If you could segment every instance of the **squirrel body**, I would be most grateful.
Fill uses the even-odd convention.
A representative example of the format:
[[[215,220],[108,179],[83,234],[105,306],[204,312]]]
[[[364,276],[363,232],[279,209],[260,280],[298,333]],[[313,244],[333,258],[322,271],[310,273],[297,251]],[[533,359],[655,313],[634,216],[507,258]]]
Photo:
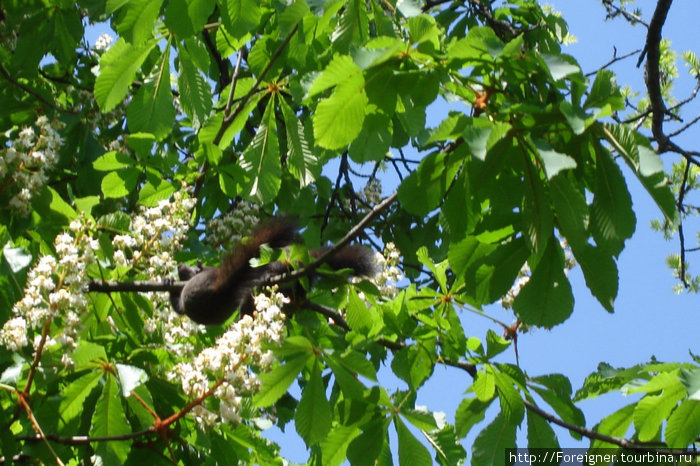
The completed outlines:
[[[290,271],[289,265],[282,262],[273,262],[257,267],[250,266],[250,260],[259,256],[262,245],[266,244],[274,248],[283,248],[297,241],[298,236],[296,222],[286,218],[274,218],[254,230],[249,241],[239,244],[224,259],[220,267],[192,267],[181,263],[178,267],[179,280],[187,282],[180,293],[171,292],[170,300],[175,311],[181,314],[185,314],[197,323],[208,325],[222,324],[238,309],[241,315],[252,314],[254,309],[253,296],[254,288],[271,277]],[[369,276],[374,273],[376,265],[371,250],[363,246],[351,245],[343,248],[326,262],[334,270],[350,268],[355,276]],[[319,257],[327,248],[309,251],[312,257]]]

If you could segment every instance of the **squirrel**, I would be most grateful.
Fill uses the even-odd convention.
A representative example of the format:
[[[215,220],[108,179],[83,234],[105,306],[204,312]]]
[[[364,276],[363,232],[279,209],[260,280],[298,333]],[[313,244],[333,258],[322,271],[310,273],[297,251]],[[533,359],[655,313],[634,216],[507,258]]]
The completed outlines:
[[[222,324],[238,309],[241,316],[252,315],[254,310],[253,295],[254,288],[268,279],[291,270],[285,262],[273,262],[257,267],[250,266],[250,260],[259,256],[261,245],[266,244],[274,248],[282,248],[298,241],[297,226],[293,220],[285,217],[277,217],[263,223],[252,232],[249,240],[238,245],[225,257],[220,267],[194,267],[183,264],[178,265],[179,280],[187,282],[179,293],[171,291],[170,299],[173,309],[180,314],[185,314],[195,322],[206,325],[215,325]],[[349,268],[355,276],[371,276],[375,273],[376,265],[371,249],[358,245],[350,245],[343,248],[325,262],[334,270]],[[309,252],[314,259],[320,257],[328,248],[321,248]],[[291,290],[283,288],[283,292]]]

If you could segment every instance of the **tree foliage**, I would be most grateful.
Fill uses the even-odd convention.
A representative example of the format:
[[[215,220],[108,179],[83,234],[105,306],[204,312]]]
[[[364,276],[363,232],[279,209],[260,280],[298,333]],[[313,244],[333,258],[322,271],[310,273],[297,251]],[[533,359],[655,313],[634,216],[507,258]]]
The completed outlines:
[[[313,464],[460,464],[468,457],[461,439],[478,428],[469,457],[472,465],[506,463],[505,449],[515,447],[518,426],[527,431],[527,447],[559,448],[551,421],[591,440],[591,447],[683,449],[700,435],[700,358],[692,364],[649,362],[621,370],[602,364],[575,393],[566,374],[536,374],[497,359],[529,327],[553,328],[570,317],[576,306],[566,270],[580,265],[587,286],[606,311],[613,312],[618,289],[617,259],[638,225],[621,163],[628,166],[660,209],[659,228],[683,233],[684,195],[696,186],[697,156],[678,147],[662,127],[670,91],[658,85],[670,68],[660,37],[662,0],[649,27],[647,66],[648,107],[627,108],[629,100],[607,68],[585,76],[575,58],[561,51],[568,36],[566,21],[533,1],[357,1],[149,0],[56,2],[8,0],[0,5],[0,209],[3,256],[0,295],[0,420],[0,456],[5,460],[33,458],[61,464],[70,460],[108,464],[214,463],[281,464],[277,445],[260,435],[272,423],[300,434]],[[299,218],[304,242],[281,252],[263,248],[259,264],[283,258],[296,268],[309,300],[295,306],[273,290],[256,298],[257,314],[206,329],[171,311],[167,294],[178,263],[218,265],[225,250],[242,239],[254,223],[279,212]],[[307,249],[354,239],[383,252],[379,277],[351,281],[310,258]],[[417,395],[438,365],[451,366],[467,394],[449,417],[416,405]],[[644,394],[589,428],[576,402],[617,390]],[[464,315],[491,319],[483,307],[499,302],[512,310],[517,323],[478,336],[464,329]],[[683,155],[669,180],[658,154],[668,150]],[[390,393],[381,381],[391,370],[404,388]],[[683,252],[676,263],[681,281],[692,287]],[[606,0],[610,15],[637,16]],[[90,39],[109,29],[118,37],[111,45],[104,35],[91,45]],[[320,278],[312,283],[304,276],[318,267]],[[650,121],[651,135],[639,132],[643,121]],[[498,414],[482,424],[490,405]],[[438,114],[439,122],[431,127],[426,117]],[[382,186],[398,186],[382,198]]]

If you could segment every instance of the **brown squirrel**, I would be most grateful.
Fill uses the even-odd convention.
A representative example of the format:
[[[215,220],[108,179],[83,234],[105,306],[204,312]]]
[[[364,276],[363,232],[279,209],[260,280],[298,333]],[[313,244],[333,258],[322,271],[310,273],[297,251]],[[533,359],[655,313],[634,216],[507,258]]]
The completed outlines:
[[[197,323],[208,325],[223,324],[238,308],[241,315],[251,315],[254,309],[253,294],[254,288],[267,280],[290,270],[289,265],[283,262],[273,262],[257,267],[250,266],[250,260],[259,256],[261,245],[266,244],[274,248],[282,248],[296,242],[298,238],[296,222],[288,218],[272,218],[254,230],[249,240],[238,245],[225,258],[220,267],[193,267],[183,264],[178,265],[178,276],[181,281],[188,281],[179,293],[171,291],[170,298],[173,309],[180,314],[185,314]],[[350,268],[355,276],[370,276],[374,274],[376,266],[372,251],[364,246],[353,245],[344,247],[325,262],[334,270]],[[327,248],[309,251],[312,257],[318,258]],[[291,290],[283,288],[283,292]]]

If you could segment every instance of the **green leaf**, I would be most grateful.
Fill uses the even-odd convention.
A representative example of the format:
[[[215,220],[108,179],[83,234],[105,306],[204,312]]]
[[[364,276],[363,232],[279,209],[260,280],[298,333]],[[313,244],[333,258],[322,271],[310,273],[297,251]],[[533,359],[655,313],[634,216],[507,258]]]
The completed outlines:
[[[83,340],[78,343],[78,348],[72,353],[71,357],[75,365],[75,370],[80,371],[86,369],[94,369],[101,363],[107,360],[106,352],[103,346]]]
[[[439,428],[436,418],[436,414],[431,413],[426,408],[418,409],[413,409],[403,406],[400,411],[401,415],[415,427],[423,431],[432,431]]]
[[[694,369],[690,370],[683,368],[681,368],[679,379],[685,388],[688,394],[688,399],[700,400],[700,369]]]
[[[637,403],[632,403],[627,405],[602,419],[601,422],[593,429],[598,433],[615,437],[621,438],[625,436],[629,427],[633,420],[633,413]],[[591,441],[591,446],[600,446],[604,445],[610,447],[612,445],[597,439]]]
[[[130,0],[125,6],[125,13],[121,20],[116,23],[116,31],[134,45],[138,45],[144,42],[153,36],[154,25],[159,14],[163,0]]]
[[[365,466],[374,466],[379,463],[374,461],[380,456],[383,445],[387,443],[388,431],[388,423],[382,418],[375,418],[363,426],[363,432],[352,441],[349,446],[347,452],[347,457],[350,461],[352,465]]]
[[[477,435],[472,446],[472,455],[471,466],[505,466],[505,454],[506,448],[515,448],[515,440],[516,424],[509,423],[503,414],[499,413],[494,420]]]
[[[566,119],[567,122],[574,133],[574,134],[578,135],[582,134],[590,123],[584,110],[580,107],[572,104],[566,101],[562,100],[559,105],[559,109]]]
[[[542,57],[549,70],[552,77],[555,81],[557,81],[571,74],[580,73],[580,68],[575,64],[570,63],[565,59],[563,55],[551,55],[543,54]],[[574,61],[574,59],[569,57],[569,60]]]
[[[450,186],[459,167],[460,159],[445,153],[440,152],[431,154],[424,158],[416,171],[403,181],[399,187],[398,193],[400,205],[409,212],[421,217],[426,215],[438,206]]]
[[[593,84],[588,92],[586,100],[583,106],[584,109],[593,108],[603,108],[608,104],[612,111],[624,110],[625,106],[624,99],[615,80],[615,74],[611,71],[605,69],[598,71]]]
[[[228,31],[235,32],[239,37],[243,34],[248,32],[259,26],[262,13],[259,2],[255,0],[223,0],[222,17],[224,25]]]
[[[287,390],[304,366],[310,356],[309,354],[300,354],[300,355],[287,359],[284,364],[279,366],[268,373],[263,373],[260,378],[262,382],[260,390],[253,399],[253,403],[254,407],[264,407],[269,406],[276,402]]]
[[[585,427],[585,418],[582,411],[574,405],[566,391],[562,391],[560,387],[556,387],[544,389],[537,387],[531,387],[545,402],[551,406],[554,410],[564,421],[583,427]],[[580,434],[571,431],[570,434],[577,439],[581,438]]]
[[[160,178],[156,180],[151,179],[143,186],[139,192],[139,204],[148,207],[154,207],[161,201],[169,198],[177,189],[165,179]]]
[[[606,249],[616,256],[623,249],[624,241],[634,233],[636,224],[636,219],[632,206],[632,201],[623,176],[619,168],[606,151],[602,150],[598,154],[596,168],[596,184],[593,202],[591,206],[591,220],[590,227],[596,241],[597,245]]]
[[[107,374],[106,381],[93,413],[90,431],[90,435],[94,437],[102,437],[123,435],[131,432],[131,428],[127,422],[119,393],[119,389],[114,376]],[[107,441],[98,443],[95,448],[95,455],[100,458],[104,464],[124,464],[131,448],[131,441]]]
[[[588,208],[582,189],[575,186],[571,179],[566,173],[562,173],[552,178],[549,182],[550,194],[556,215],[558,228],[571,245],[577,246],[586,244],[588,237],[588,225],[589,221]]]
[[[513,381],[510,376],[502,372],[494,370],[493,373],[501,408],[501,412],[510,424],[520,424],[524,415],[524,404],[518,391],[513,386]]]
[[[494,129],[494,124],[490,121],[484,118],[471,118],[469,122],[470,123],[463,131],[464,140],[468,146],[472,155],[483,161],[486,159],[487,151],[495,142],[491,137]]]
[[[366,378],[373,381],[377,381],[375,366],[370,361],[365,358],[364,354],[349,348],[341,354],[339,362],[349,370]]]
[[[166,25],[170,31],[179,37],[184,38],[193,36],[195,34],[195,30],[189,17],[187,9],[187,0],[170,0],[167,5],[164,17]]]
[[[126,153],[115,151],[110,151],[97,158],[93,163],[93,169],[100,171],[113,171],[122,168],[134,166],[136,165],[136,161]]]
[[[335,379],[345,398],[356,399],[360,400],[364,399],[365,386],[359,381],[357,377],[343,366],[338,358],[331,355],[325,354],[324,356],[324,360],[333,373]]]
[[[438,27],[434,18],[425,14],[410,17],[406,23],[408,29],[410,42],[413,44],[419,44],[428,43],[432,46],[432,50],[438,50],[440,46],[439,39],[442,33],[440,28]]]
[[[573,310],[574,301],[571,286],[564,272],[563,256],[559,245],[551,241],[544,252],[543,256],[532,272],[531,278],[522,289],[514,301],[513,308],[519,319],[524,323],[549,328],[561,323],[567,319]]]
[[[472,427],[484,418],[486,410],[490,405],[492,401],[482,401],[476,398],[464,398],[457,408],[455,415],[455,426],[457,434],[460,438],[464,438],[469,432]]]
[[[487,342],[487,349],[486,354],[487,358],[492,358],[506,350],[511,344],[511,341],[505,339],[497,334],[492,330],[488,329],[486,338]]]
[[[57,213],[65,217],[66,219],[71,220],[77,218],[78,214],[62,197],[54,188],[48,186],[48,191],[50,194],[51,198],[49,206],[52,211]]]
[[[330,88],[347,81],[354,82],[359,84],[365,81],[362,75],[362,70],[355,64],[350,56],[346,55],[336,55],[321,73],[315,78],[304,99],[308,99]]]
[[[304,389],[295,414],[295,426],[298,433],[305,441],[308,446],[314,445],[327,438],[331,425],[332,416],[330,404],[325,395],[325,387],[320,372],[320,363],[316,361],[308,381]]]
[[[284,99],[279,100],[284,119],[287,138],[288,156],[287,160],[290,173],[299,180],[300,187],[306,186],[314,182],[321,174],[321,164],[316,154],[311,151],[309,142],[308,142],[301,119],[296,116]]]
[[[72,382],[62,390],[61,402],[58,411],[58,415],[64,424],[68,423],[77,416],[82,413],[84,401],[98,384],[104,375],[101,371],[93,370]]]
[[[364,163],[370,161],[378,161],[383,160],[386,156],[392,140],[392,120],[381,114],[373,113],[366,116],[362,129],[358,136],[350,145],[348,152],[352,160],[358,163]]]
[[[367,308],[367,304],[358,296],[356,291],[353,288],[350,292],[347,309],[347,323],[351,329],[359,332],[364,335],[369,335],[377,322],[375,315]]]
[[[662,424],[681,399],[685,397],[686,393],[684,388],[676,378],[674,386],[666,388],[660,395],[647,395],[639,401],[634,411],[633,419],[639,440],[643,442],[649,441],[656,438]]]
[[[96,79],[94,90],[95,98],[102,112],[108,112],[115,108],[124,98],[135,77],[137,71],[158,42],[154,40],[138,46],[126,43],[123,38],[119,38],[111,48],[100,59],[100,73]]]
[[[122,169],[124,170],[113,171],[109,173],[102,179],[101,188],[103,195],[108,198],[121,198],[126,196],[133,192],[136,186],[140,173],[138,169],[134,168]]]
[[[546,142],[537,140],[535,143],[539,157],[542,161],[547,179],[550,180],[556,175],[563,170],[574,169],[577,165],[575,160],[571,157],[565,154],[560,153],[551,148]]]
[[[528,447],[534,449],[542,448],[553,449],[559,449],[559,443],[556,434],[548,422],[540,416],[528,410],[527,413],[527,429]],[[559,463],[553,462],[549,464],[557,464]]]
[[[572,250],[577,261],[581,268],[587,285],[591,292],[608,312],[613,312],[614,305],[614,301],[617,295],[619,282],[617,266],[612,256],[607,252],[588,244],[583,244],[583,246],[572,246]]]
[[[248,181],[245,186],[248,196],[256,198],[264,204],[269,202],[277,196],[281,183],[281,165],[279,149],[279,143],[277,137],[274,107],[274,99],[270,99],[261,123],[253,139],[243,153],[240,162],[240,166],[247,175]]]
[[[199,129],[210,113],[212,108],[212,97],[211,88],[193,62],[189,54],[184,50],[180,48],[178,58],[180,66],[178,80],[178,86],[180,93],[180,101],[184,111],[189,117],[195,130]]]
[[[517,277],[529,254],[524,238],[518,238],[499,245],[484,243],[473,237],[467,237],[464,241],[451,243],[448,252],[450,263],[455,273],[463,276],[467,292],[477,303],[484,304],[491,303],[501,298],[513,284]]]
[[[525,195],[523,201],[522,213],[524,225],[524,235],[532,252],[536,254],[542,253],[552,237],[554,222],[549,199],[544,187],[544,183],[539,176],[539,172],[533,164],[529,157],[526,157],[525,164],[524,185]]]
[[[341,425],[331,430],[326,439],[321,442],[321,450],[323,458],[323,465],[336,466],[342,464],[346,459],[346,454],[349,444],[362,432],[357,427],[351,426],[343,426]]]
[[[391,367],[395,374],[409,385],[413,389],[418,389],[427,379],[432,374],[436,357],[436,349],[434,341],[423,340],[422,342],[403,348],[394,354]]]
[[[678,222],[678,213],[674,197],[663,169],[663,162],[657,153],[648,146],[648,140],[638,133],[622,125],[611,125],[607,124],[601,126],[603,136],[615,149],[619,153],[641,182],[647,191],[652,197],[668,221],[672,223]]]
[[[488,370],[479,371],[471,387],[477,398],[480,402],[485,403],[490,402],[494,396],[496,387],[493,372],[489,366]]]
[[[138,90],[127,108],[127,121],[131,133],[140,132],[152,133],[159,140],[163,139],[171,132],[175,117],[175,111],[172,92],[170,87],[169,56],[167,52],[163,54],[160,66],[156,71]]]
[[[437,431],[433,431],[425,433],[431,445],[435,448],[437,461],[442,465],[448,466],[462,464],[466,458],[466,452],[455,433],[455,429],[451,426],[446,426],[442,429]]]
[[[399,416],[394,416],[394,425],[397,433],[398,441],[399,466],[419,466],[423,465],[428,466],[432,466],[432,460],[429,452],[408,429],[401,420]]]
[[[345,147],[355,139],[361,131],[365,116],[365,108],[368,102],[367,96],[364,90],[364,79],[361,73],[355,73],[336,87],[330,97],[323,99],[318,105],[312,118],[313,122],[314,136],[317,145],[327,149],[339,149]]]
[[[700,401],[687,399],[678,406],[668,419],[665,434],[665,438],[667,445],[671,448],[685,448],[693,443],[700,433]]]

